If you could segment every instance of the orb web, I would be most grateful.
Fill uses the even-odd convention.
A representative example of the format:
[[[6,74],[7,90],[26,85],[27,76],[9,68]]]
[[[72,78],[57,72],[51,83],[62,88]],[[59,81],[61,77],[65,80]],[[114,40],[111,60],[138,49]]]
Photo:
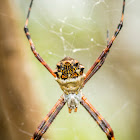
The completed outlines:
[[[86,68],[85,72],[90,68],[103,49],[107,46],[107,30],[109,30],[110,39],[113,34],[121,18],[122,0],[117,1],[101,0],[53,0],[49,1],[45,0],[34,1],[29,22],[29,29],[33,40],[37,50],[46,62],[50,65],[52,69],[55,69],[55,65],[66,56],[69,56],[81,62]],[[125,39],[123,31],[121,31],[119,36],[116,40],[104,65],[94,77],[88,82],[83,91],[85,95],[101,114],[109,123],[115,132],[118,138],[119,136],[120,125],[116,124],[120,122],[124,125],[121,126],[126,129],[125,133],[131,130],[131,128],[125,128],[126,122],[124,123],[125,117],[130,114],[130,108],[132,113],[128,119],[132,124],[136,123],[130,119],[135,117],[139,108],[134,102],[128,94],[127,84],[131,84],[131,80],[125,71],[125,67],[120,67],[120,64],[123,64],[127,61],[121,62],[119,58],[127,49],[127,47],[122,45]],[[84,109],[79,106],[78,113],[69,115],[66,107],[61,111],[53,125],[49,128],[48,132],[51,136],[48,138],[43,137],[42,139],[46,140],[67,138],[76,140],[93,139],[102,139],[106,137],[98,126]],[[44,106],[40,111],[35,110],[32,106],[29,110],[39,113],[44,118],[47,113],[53,106],[60,96],[62,92],[48,73],[40,65],[42,64],[37,64],[37,69],[41,74],[36,77],[34,84],[39,85],[38,89],[40,93],[40,101],[42,101]],[[23,6],[21,10],[25,18],[29,5],[29,1],[20,1],[14,0],[19,7]],[[21,129],[20,126],[13,125],[22,133],[26,135],[32,135],[31,133]],[[134,5],[136,0],[130,0],[126,7],[128,8]],[[31,120],[37,122],[36,117]],[[24,124],[21,119],[21,125],[25,125]],[[124,19],[124,29],[126,23]],[[128,92],[133,91],[134,87]],[[136,71],[140,70],[138,66]],[[36,59],[32,58],[32,62]],[[127,136],[132,136],[132,134]]]

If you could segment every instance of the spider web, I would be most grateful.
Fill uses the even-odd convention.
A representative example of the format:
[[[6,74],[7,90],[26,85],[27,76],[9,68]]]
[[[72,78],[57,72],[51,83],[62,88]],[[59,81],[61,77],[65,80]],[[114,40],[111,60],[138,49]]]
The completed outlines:
[[[105,0],[51,0],[52,1],[44,0],[34,0],[33,8],[32,9],[29,24],[29,29],[33,40],[37,50],[44,60],[46,60],[52,69],[55,69],[55,65],[66,56],[69,56],[81,62],[85,67],[85,72],[89,69],[106,45],[107,30],[109,30],[110,37],[112,36],[121,18],[122,0],[115,1]],[[138,5],[136,0],[128,0],[126,6],[124,26],[114,43],[105,63],[99,72],[88,82],[83,90],[85,95],[93,105],[109,123],[113,129],[117,138],[117,139],[130,140],[138,137],[139,128],[137,123],[140,113],[138,93],[139,89],[138,82],[140,77],[139,73],[140,69],[140,65],[138,65],[138,61],[133,62],[133,57],[138,58],[140,49],[137,47],[139,42],[130,41],[131,37],[130,34],[134,31],[131,29],[135,22],[131,22],[131,26],[127,23],[131,21],[129,15],[135,8]],[[66,105],[48,130],[50,137],[41,139],[47,140],[65,139],[82,140],[105,139],[106,137],[104,133],[100,129],[87,112],[80,106],[77,113],[68,114]],[[33,64],[36,70],[34,75],[33,84],[35,84],[40,95],[39,100],[44,107],[39,111],[36,112],[42,115],[42,119],[53,106],[60,96],[62,92],[50,74],[31,56],[31,61],[35,61]],[[25,19],[30,0],[22,1],[15,0],[16,3],[23,15],[23,19]],[[15,125],[20,132],[26,135],[32,135],[28,132]],[[32,106],[29,111],[37,111]],[[33,118],[33,122],[38,123],[37,119]],[[21,125],[25,125],[24,124],[21,119]],[[136,21],[140,22],[140,18]],[[132,65],[130,68],[130,61]],[[127,34],[128,30],[131,31]],[[39,96],[36,93],[35,96]]]

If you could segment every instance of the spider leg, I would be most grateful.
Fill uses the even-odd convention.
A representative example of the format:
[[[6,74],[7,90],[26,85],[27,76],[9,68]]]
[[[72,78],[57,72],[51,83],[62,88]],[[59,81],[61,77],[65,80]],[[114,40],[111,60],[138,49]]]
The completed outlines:
[[[99,126],[107,136],[108,138],[108,140],[115,140],[113,131],[109,124],[107,122],[98,112],[90,103],[85,97],[86,96],[82,96],[82,98],[81,102],[80,102],[82,106],[86,109],[91,116],[97,123]]]
[[[65,104],[63,94],[61,97],[54,106],[51,110],[46,116],[40,124],[34,134],[32,138],[30,139],[33,140],[37,140],[41,139],[42,136],[47,130],[57,115]]]
[[[42,65],[44,65],[53,76],[56,77],[56,76],[52,70],[46,62],[44,61],[36,50],[33,42],[30,35],[28,27],[28,22],[30,14],[31,9],[33,2],[33,0],[31,0],[31,2],[29,8],[28,13],[25,24],[24,29],[26,36],[30,44],[31,49],[36,58],[40,61]]]
[[[98,58],[97,58],[95,62],[91,67],[86,74],[85,80],[84,82],[84,86],[88,80],[98,71],[103,64],[110,49],[114,41],[119,33],[123,26],[124,12],[125,4],[125,0],[123,0],[122,17],[121,15],[121,18],[120,23],[119,23],[117,28],[114,34],[111,39],[107,45],[107,46],[102,52]]]

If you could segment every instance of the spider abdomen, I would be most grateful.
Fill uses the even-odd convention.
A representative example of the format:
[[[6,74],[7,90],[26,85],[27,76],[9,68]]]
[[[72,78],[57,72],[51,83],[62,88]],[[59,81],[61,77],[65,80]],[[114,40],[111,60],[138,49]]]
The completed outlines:
[[[67,80],[56,78],[56,80],[59,84],[64,93],[64,95],[63,93],[64,97],[65,103],[66,101],[69,109],[69,112],[70,114],[73,108],[76,113],[77,109],[77,108],[81,100],[82,95],[81,90],[82,89],[85,77],[85,76],[84,72],[83,74],[76,78],[65,79]]]
[[[83,74],[76,78],[72,78],[64,80],[62,79],[56,78],[56,80],[59,84],[64,93],[68,95],[69,94],[78,94],[82,88],[83,86],[85,76],[84,72]]]
[[[77,108],[81,100],[82,95],[81,90],[83,87],[84,82],[85,78],[86,75],[83,73],[84,69],[84,66],[78,62],[78,61],[74,59],[69,57],[66,57],[60,61],[57,65],[57,67],[55,71],[53,72],[57,75],[56,80],[59,84],[64,93],[64,99],[67,103],[69,110],[69,112],[70,114],[73,108],[76,113],[77,109]]]
[[[83,86],[84,81],[85,77],[85,74],[83,73],[84,69],[84,66],[78,62],[78,61],[74,59],[69,57],[66,57],[60,61],[57,65],[56,70],[53,72],[55,73],[57,77],[56,76],[56,80],[59,84],[64,93],[68,95],[69,94],[78,94],[81,89]]]

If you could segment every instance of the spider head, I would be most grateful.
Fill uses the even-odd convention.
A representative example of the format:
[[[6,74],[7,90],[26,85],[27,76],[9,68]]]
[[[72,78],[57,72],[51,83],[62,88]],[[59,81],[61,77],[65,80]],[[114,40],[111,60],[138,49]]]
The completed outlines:
[[[56,70],[54,72],[57,76],[57,78],[65,80],[67,79],[76,78],[81,75],[83,75],[84,67],[84,66],[80,64],[77,60],[74,59],[69,57],[66,57],[59,62],[57,64]]]

